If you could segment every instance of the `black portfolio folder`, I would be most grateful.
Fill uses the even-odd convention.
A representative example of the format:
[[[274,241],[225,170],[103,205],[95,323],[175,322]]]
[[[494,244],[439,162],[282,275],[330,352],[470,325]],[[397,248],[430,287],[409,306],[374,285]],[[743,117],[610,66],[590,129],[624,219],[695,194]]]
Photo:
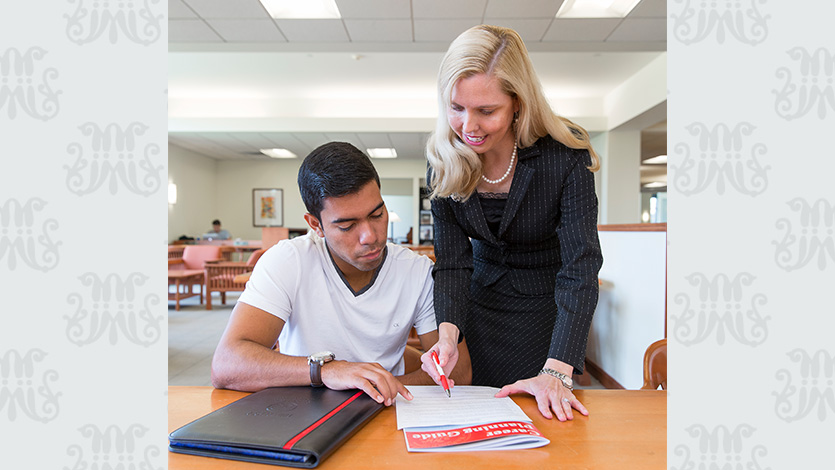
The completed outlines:
[[[309,387],[281,387],[265,389],[247,396],[179,428],[169,435],[169,450],[173,452],[286,466],[314,468],[383,408],[360,390],[342,391]]]

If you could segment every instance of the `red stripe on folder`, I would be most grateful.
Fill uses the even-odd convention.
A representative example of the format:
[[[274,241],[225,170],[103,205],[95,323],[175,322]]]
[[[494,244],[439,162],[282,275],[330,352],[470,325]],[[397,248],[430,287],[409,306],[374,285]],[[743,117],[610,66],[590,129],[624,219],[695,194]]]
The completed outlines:
[[[301,432],[286,443],[283,447],[283,449],[290,449],[300,440],[312,431],[337,413],[364,393],[365,392],[359,391],[326,415]]]

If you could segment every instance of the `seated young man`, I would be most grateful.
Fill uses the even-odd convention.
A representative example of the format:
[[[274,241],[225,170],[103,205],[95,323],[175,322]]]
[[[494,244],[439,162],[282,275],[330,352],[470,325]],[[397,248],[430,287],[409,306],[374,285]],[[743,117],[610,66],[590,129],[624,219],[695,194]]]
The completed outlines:
[[[435,384],[421,369],[404,375],[404,350],[410,330],[414,325],[424,350],[438,341],[433,301],[432,261],[406,248],[387,243],[388,213],[381,196],[379,178],[369,158],[351,144],[334,142],[320,146],[304,159],[298,174],[299,188],[308,213],[304,217],[314,233],[280,242],[261,257],[235,307],[213,358],[212,382],[215,387],[255,392],[266,387],[300,385],[326,386],[332,389],[361,389],[379,403],[392,404],[397,394],[412,399],[404,384]],[[472,375],[466,343],[459,344],[459,361],[449,377],[455,383],[468,384]]]

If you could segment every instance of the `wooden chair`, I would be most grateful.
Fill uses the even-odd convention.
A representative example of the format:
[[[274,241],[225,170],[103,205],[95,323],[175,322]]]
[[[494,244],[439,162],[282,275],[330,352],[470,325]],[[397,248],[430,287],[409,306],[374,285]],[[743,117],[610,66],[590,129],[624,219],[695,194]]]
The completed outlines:
[[[408,345],[415,348],[420,349],[421,345],[420,340],[418,336],[414,327],[412,327],[410,331],[409,335],[407,339],[407,345]]]
[[[666,338],[655,342],[650,345],[645,352],[643,364],[643,376],[644,382],[641,389],[646,389],[655,390],[660,386],[663,390],[667,390],[667,342]]]
[[[205,266],[206,290],[206,310],[212,310],[212,292],[219,292],[222,304],[226,305],[226,293],[234,291],[243,291],[246,285],[246,282],[236,282],[235,277],[241,274],[251,272],[254,268],[255,264],[267,249],[261,249],[253,252],[246,262],[235,262],[227,261],[207,262]]]
[[[185,247],[184,245],[168,245],[168,259],[182,259],[183,254]]]
[[[204,265],[208,261],[213,261],[221,259],[220,246],[202,245],[189,245],[184,247],[182,259],[168,259],[168,283],[169,287],[168,300],[175,300],[175,310],[180,311],[180,300],[199,295],[201,304],[203,304]],[[194,286],[201,286],[199,293],[195,291]],[[172,294],[170,286],[176,286]]]
[[[412,346],[406,345],[404,353],[404,357],[405,373],[407,374],[414,371],[421,369],[421,358],[422,352],[418,349]]]

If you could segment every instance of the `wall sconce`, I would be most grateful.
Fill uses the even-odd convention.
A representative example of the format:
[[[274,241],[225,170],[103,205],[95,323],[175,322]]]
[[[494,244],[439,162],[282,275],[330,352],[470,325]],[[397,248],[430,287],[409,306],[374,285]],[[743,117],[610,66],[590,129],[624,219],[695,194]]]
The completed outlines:
[[[177,187],[175,183],[169,183],[168,186],[168,203],[173,205],[177,203]]]

